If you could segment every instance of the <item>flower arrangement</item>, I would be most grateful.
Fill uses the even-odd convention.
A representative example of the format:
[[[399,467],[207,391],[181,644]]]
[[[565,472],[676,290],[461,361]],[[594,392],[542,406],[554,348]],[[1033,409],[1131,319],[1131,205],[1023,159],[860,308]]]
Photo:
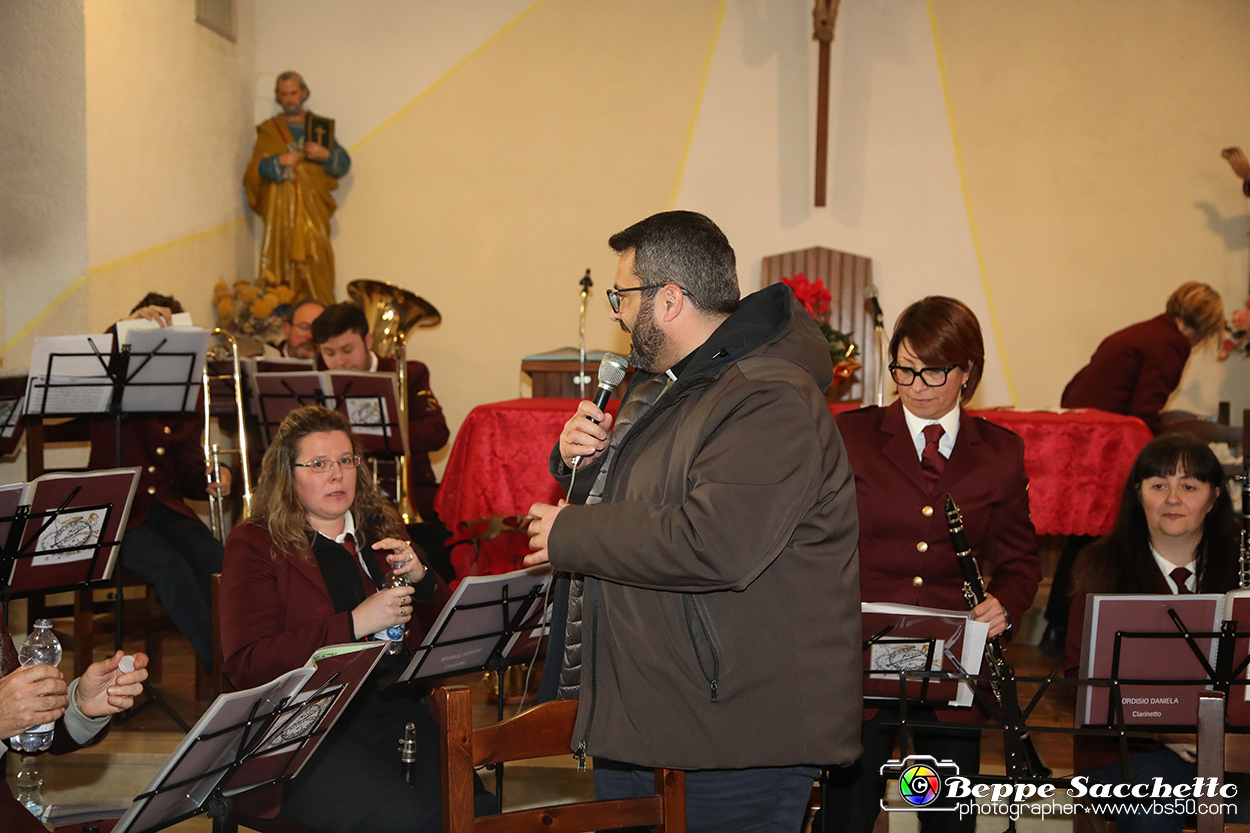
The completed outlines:
[[[834,365],[835,382],[845,381],[862,365],[852,358],[858,348],[849,335],[833,329],[829,324],[829,305],[832,296],[827,287],[821,282],[807,279],[805,273],[797,273],[790,278],[782,278],[781,282],[788,286],[800,302],[817,323],[828,342],[831,360]]]
[[[266,271],[255,283],[240,279],[229,286],[224,280],[215,285],[213,299],[218,326],[232,334],[252,336],[265,340],[276,340],[282,328],[283,316],[295,296],[290,287],[280,283],[271,272]]]
[[[1250,298],[1246,299],[1245,305],[1231,313],[1231,322],[1226,325],[1228,331],[1219,351],[1218,360],[1225,360],[1234,352],[1250,355]]]

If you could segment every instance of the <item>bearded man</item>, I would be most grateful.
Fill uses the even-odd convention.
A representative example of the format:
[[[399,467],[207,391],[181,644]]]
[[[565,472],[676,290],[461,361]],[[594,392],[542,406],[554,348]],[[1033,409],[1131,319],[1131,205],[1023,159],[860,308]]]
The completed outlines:
[[[258,125],[255,149],[243,180],[250,206],[264,219],[265,227],[258,273],[263,278],[267,273],[292,289],[296,297],[308,296],[325,305],[333,304],[335,281],[333,254],[330,245],[330,219],[338,205],[330,193],[338,187],[338,180],[348,172],[351,162],[348,152],[333,141],[329,148],[304,135],[306,114],[304,106],[310,91],[299,74],[288,70],[277,77],[274,97],[283,113]]]
[[[687,829],[693,833],[798,831],[819,764],[852,763],[860,754],[859,715],[841,706],[861,697],[861,635],[854,484],[847,455],[822,392],[834,379],[827,343],[814,321],[782,283],[740,299],[735,255],[722,231],[702,214],[678,210],[654,215],[609,238],[619,258],[614,287],[608,290],[612,318],[630,335],[635,375],[615,417],[585,400],[566,424],[550,457],[550,469],[570,501],[532,506],[530,565],[545,563],[570,576],[559,593],[548,661],[556,697],[580,700],[573,744],[578,756],[595,756],[595,794],[603,800],[651,792],[654,766],[686,770]]]

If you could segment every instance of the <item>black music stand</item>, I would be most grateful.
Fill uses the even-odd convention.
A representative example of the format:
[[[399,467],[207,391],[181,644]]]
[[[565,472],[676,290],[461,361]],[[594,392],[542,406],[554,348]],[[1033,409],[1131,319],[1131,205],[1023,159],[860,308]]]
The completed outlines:
[[[161,767],[146,789],[138,795],[115,829],[116,833],[151,833],[206,812],[216,819],[229,816],[235,798],[294,779],[381,659],[387,642],[372,642],[317,660],[314,667],[298,668],[265,685],[250,690],[220,695]]]
[[[78,475],[45,475],[23,490],[24,496],[10,490],[0,495],[5,507],[0,514],[0,599],[6,619],[11,599],[90,588],[110,580],[139,475],[138,467]],[[102,492],[117,493],[114,500],[105,499]]]
[[[443,676],[486,670],[495,674],[499,693],[496,717],[502,722],[504,713],[503,673],[525,653],[517,647],[524,633],[547,628],[543,603],[553,574],[547,565],[500,575],[467,577],[463,579],[430,630],[396,684],[406,684]],[[502,808],[503,766],[496,763],[496,800]]]
[[[87,336],[84,341],[90,351],[49,351],[43,376],[31,375],[28,380],[25,416],[42,419],[49,416],[90,418],[113,417],[115,464],[121,466],[121,426],[124,417],[151,414],[194,414],[196,397],[201,386],[209,333],[202,329],[203,337],[197,335],[197,350],[165,350],[171,338],[192,335],[186,331],[164,334],[159,330],[135,330],[129,336],[150,349],[132,351],[129,344],[106,355],[96,346],[96,336]],[[116,617],[115,646],[118,651],[123,647],[124,598],[122,570],[113,570]],[[151,697],[185,731],[190,728],[154,686],[144,685]],[[99,374],[87,379],[71,369],[90,365],[94,371],[93,359],[99,367]],[[83,407],[90,404],[93,399],[98,407]],[[83,397],[83,388],[93,392]],[[145,703],[132,710],[131,714],[144,707]]]

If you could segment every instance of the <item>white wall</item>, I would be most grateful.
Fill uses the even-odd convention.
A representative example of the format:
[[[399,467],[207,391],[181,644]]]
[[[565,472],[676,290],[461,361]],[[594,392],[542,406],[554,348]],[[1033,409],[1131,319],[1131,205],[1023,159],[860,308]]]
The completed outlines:
[[[85,274],[88,261],[84,28],[82,0],[17,0],[0,4],[0,108],[6,128],[0,146],[0,296],[4,301],[0,318],[0,346],[5,344],[40,314],[75,280]],[[72,328],[86,324],[83,306],[72,304],[58,311],[58,325]],[[11,367],[16,363],[7,355],[4,363]]]

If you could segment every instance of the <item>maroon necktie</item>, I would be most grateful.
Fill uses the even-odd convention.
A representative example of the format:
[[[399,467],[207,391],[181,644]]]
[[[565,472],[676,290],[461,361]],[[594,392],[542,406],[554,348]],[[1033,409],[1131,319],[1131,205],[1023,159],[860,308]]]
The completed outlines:
[[[939,441],[945,432],[941,425],[936,423],[925,426],[922,430],[925,438],[925,444],[922,450],[920,460],[922,469],[925,473],[930,487],[936,484],[945,466],[946,458],[939,452]]]
[[[1180,595],[1192,594],[1185,583],[1191,574],[1190,570],[1184,567],[1176,567],[1169,575],[1175,583],[1177,588],[1177,594]]]

